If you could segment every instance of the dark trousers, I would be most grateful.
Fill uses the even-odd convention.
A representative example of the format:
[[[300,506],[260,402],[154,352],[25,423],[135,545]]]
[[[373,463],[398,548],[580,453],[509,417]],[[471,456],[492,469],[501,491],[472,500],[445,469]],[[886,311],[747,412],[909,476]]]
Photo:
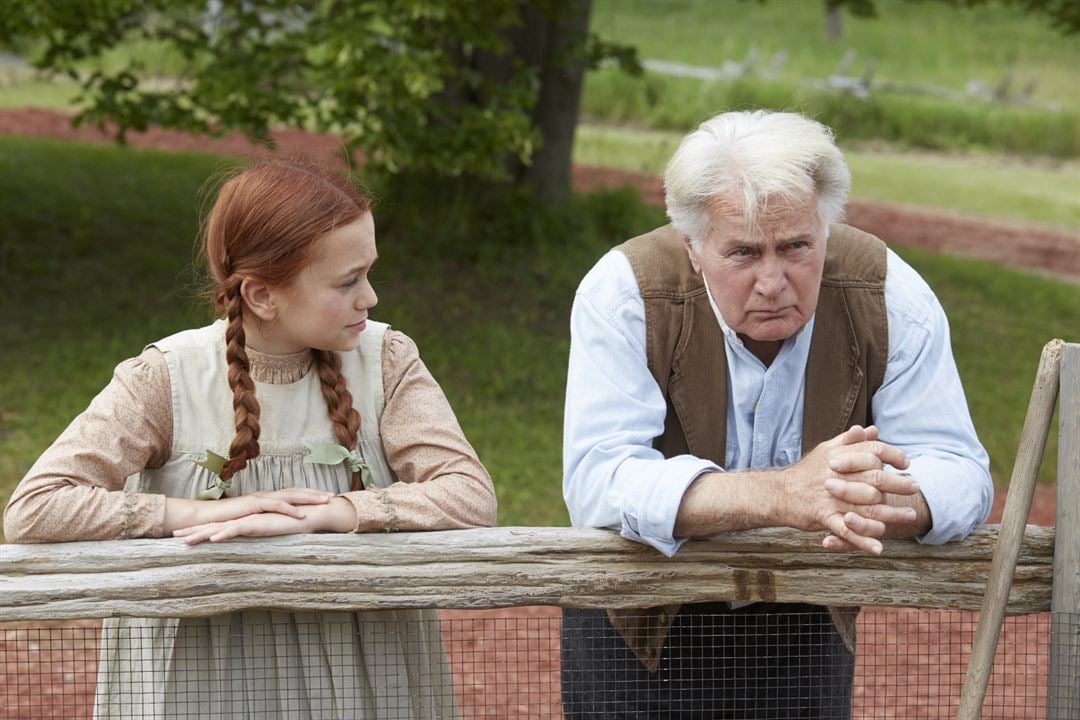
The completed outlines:
[[[674,621],[656,673],[643,666],[608,619],[605,611],[565,609],[562,617],[561,682],[564,713],[568,720],[595,718],[641,718],[763,720],[850,720],[854,660],[833,628],[828,612],[823,607],[801,604],[755,604],[732,610],[725,602],[684,605]]]

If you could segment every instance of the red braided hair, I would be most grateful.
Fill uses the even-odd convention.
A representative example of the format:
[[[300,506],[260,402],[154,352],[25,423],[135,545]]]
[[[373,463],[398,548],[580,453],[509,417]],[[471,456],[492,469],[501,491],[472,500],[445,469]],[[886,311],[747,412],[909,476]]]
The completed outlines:
[[[370,211],[370,203],[348,180],[329,170],[298,160],[262,159],[232,177],[222,187],[204,226],[202,251],[210,274],[210,293],[216,313],[226,316],[226,352],[229,385],[232,391],[236,432],[229,446],[229,457],[220,477],[227,480],[259,454],[259,408],[245,345],[244,304],[239,288],[244,278],[256,279],[272,287],[285,285],[308,264],[313,243],[337,229],[357,220]],[[337,440],[350,451],[356,447],[361,420],[341,372],[341,359],[331,351],[315,351],[316,369]]]

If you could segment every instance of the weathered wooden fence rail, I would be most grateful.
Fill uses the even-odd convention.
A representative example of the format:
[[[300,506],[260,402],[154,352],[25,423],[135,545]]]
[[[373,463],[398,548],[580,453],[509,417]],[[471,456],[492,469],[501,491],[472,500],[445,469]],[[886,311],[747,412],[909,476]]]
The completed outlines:
[[[998,532],[997,525],[978,530],[965,541],[937,547],[899,540],[886,541],[882,556],[824,553],[820,534],[772,528],[688,542],[673,559],[605,530],[521,527],[383,535],[307,535],[189,546],[176,539],[68,543],[47,545],[0,545],[0,620],[41,620],[130,616],[161,617],[203,616],[240,609],[347,610],[424,607],[485,608],[546,604],[573,607],[619,608],[726,599],[976,610],[980,606]],[[1027,526],[1009,598],[1008,613],[1030,613],[1051,609],[1054,528]]]

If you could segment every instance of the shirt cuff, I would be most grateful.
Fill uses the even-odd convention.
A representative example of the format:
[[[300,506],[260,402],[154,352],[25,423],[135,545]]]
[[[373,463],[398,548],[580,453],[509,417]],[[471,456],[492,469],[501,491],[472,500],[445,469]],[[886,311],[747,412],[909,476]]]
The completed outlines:
[[[633,492],[628,494],[622,508],[620,533],[622,537],[650,545],[669,557],[673,556],[686,539],[673,537],[674,527],[683,496],[690,484],[702,474],[722,471],[719,467],[709,461],[687,455],[666,459],[661,476],[641,485],[640,492]]]
[[[160,538],[164,536],[166,495],[131,492],[124,492],[124,511],[122,538]]]
[[[932,526],[929,532],[917,538],[918,542],[937,545],[966,538],[988,515],[993,498],[992,482],[981,470],[965,462],[930,456],[921,456],[912,459],[907,471],[917,482],[931,514]]]
[[[396,513],[390,497],[383,488],[373,488],[365,490],[349,492],[341,496],[352,503],[357,517],[357,524],[352,532],[357,533],[382,532],[392,532],[397,530],[397,522]]]

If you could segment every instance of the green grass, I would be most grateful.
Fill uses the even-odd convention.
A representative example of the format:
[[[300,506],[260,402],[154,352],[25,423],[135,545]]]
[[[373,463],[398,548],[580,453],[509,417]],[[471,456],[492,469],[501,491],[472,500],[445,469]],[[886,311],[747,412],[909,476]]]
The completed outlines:
[[[1042,347],[1054,337],[1074,343],[1080,342],[1080,305],[1076,286],[1006,269],[990,263],[903,249],[900,253],[923,275],[940,299],[950,321],[953,348],[976,428],[991,457],[991,470],[997,487],[1007,486]],[[1043,482],[1052,482],[1057,474],[1057,422],[1053,424],[1039,478]]]
[[[689,78],[667,77],[649,73],[637,78],[604,69],[587,77],[581,112],[589,122],[626,125],[684,132],[717,112],[757,108],[800,112],[831,127],[842,141],[878,140],[929,150],[991,151],[1069,158],[1080,155],[1080,111],[1056,112],[1023,107],[996,105],[976,100],[961,102],[908,94],[874,93],[867,99],[818,87],[752,79],[706,82]]]
[[[915,148],[956,151],[976,150],[1070,158],[1080,156],[1080,72],[1080,45],[1013,7],[959,8],[936,2],[915,3],[904,0],[883,0],[879,20],[848,19],[844,37],[834,44],[824,40],[821,2],[646,2],[635,0],[599,1],[593,13],[593,28],[611,39],[637,46],[642,57],[718,67],[726,60],[742,60],[753,47],[766,58],[784,49],[791,56],[778,73],[759,73],[736,80],[705,81],[648,72],[636,79],[607,68],[588,74],[581,109],[590,122],[617,123],[684,132],[709,116],[725,110],[758,108],[799,111],[832,127],[842,141],[880,140]],[[867,99],[825,88],[822,83],[848,49],[857,49],[860,59],[875,58],[874,90]],[[968,80],[993,85],[1009,70],[1015,71],[1015,89],[1037,77],[1033,98],[1037,106],[994,103],[962,94]],[[950,99],[914,89],[884,91],[889,83],[932,85],[955,96]],[[847,73],[862,75],[861,63]]]
[[[853,175],[853,197],[920,205],[1015,221],[1046,223],[1080,231],[1080,166],[1075,163],[1025,162],[1007,157],[983,155],[965,156],[847,149],[845,154]],[[683,136],[677,133],[591,126],[578,126],[573,159],[579,163],[618,168],[659,175]]]
[[[23,108],[42,108],[65,111],[72,107],[81,90],[77,84],[71,81],[53,81],[41,79],[27,79],[15,82],[0,84],[0,108],[18,109]]]
[[[993,2],[977,7],[959,7],[945,2],[911,2],[907,0],[875,0],[880,14],[876,19],[858,19],[844,13],[844,33],[837,42],[825,40],[823,6],[819,1],[777,0],[750,2],[743,0],[595,0],[591,28],[607,38],[637,46],[642,57],[706,66],[721,66],[725,60],[743,61],[752,47],[758,49],[764,66],[778,50],[789,53],[778,79],[790,81],[824,77],[834,72],[849,47],[858,53],[849,74],[861,74],[867,59],[876,60],[876,79],[909,83],[930,83],[961,92],[970,80],[995,86],[1009,70],[1014,70],[1016,88],[1033,79],[1038,80],[1032,97],[1080,110],[1080,96],[1077,92],[1080,46],[1074,36],[1064,36],[1040,16],[1025,14],[1017,7]]]
[[[625,191],[578,197],[567,211],[541,211],[506,193],[455,183],[374,179],[380,263],[375,279],[381,302],[375,315],[412,335],[494,478],[500,503],[500,522],[509,525],[558,525],[567,522],[561,496],[560,443],[569,310],[576,282],[607,247],[663,221],[658,210],[644,207]],[[179,329],[200,324],[208,318],[197,302],[192,262],[199,192],[206,178],[228,163],[218,158],[0,137],[0,368],[0,503],[47,445],[108,381],[114,364],[139,352],[145,343]],[[1076,342],[1080,316],[1075,287],[982,263],[905,252],[937,290],[952,320],[954,346],[977,426],[991,453],[996,482],[1006,482],[1041,345],[1056,335]]]
[[[0,137],[0,368],[0,502],[4,502],[33,460],[108,381],[113,367],[156,338],[207,322],[192,269],[200,190],[206,178],[228,164],[222,158]],[[514,212],[516,198],[490,202],[487,217],[468,209],[487,190],[435,182],[407,185],[376,180],[378,238],[381,260],[374,279],[381,302],[374,315],[409,333],[418,342],[426,363],[443,385],[465,431],[497,481],[502,524],[558,525],[568,523],[561,497],[560,446],[569,307],[581,272],[614,241],[662,221],[660,214],[622,191],[578,198],[566,213]],[[541,247],[540,238],[565,238]]]

